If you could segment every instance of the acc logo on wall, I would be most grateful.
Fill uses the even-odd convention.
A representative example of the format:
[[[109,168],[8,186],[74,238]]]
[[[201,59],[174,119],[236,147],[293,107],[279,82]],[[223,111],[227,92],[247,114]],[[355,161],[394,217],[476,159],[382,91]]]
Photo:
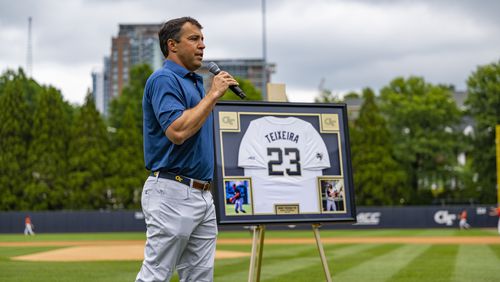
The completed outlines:
[[[452,226],[453,225],[453,221],[458,217],[454,214],[450,214],[447,210],[438,210],[434,215],[434,219],[437,224],[444,224],[448,226]]]
[[[354,225],[378,225],[380,221],[381,212],[365,212],[357,214],[357,223]]]

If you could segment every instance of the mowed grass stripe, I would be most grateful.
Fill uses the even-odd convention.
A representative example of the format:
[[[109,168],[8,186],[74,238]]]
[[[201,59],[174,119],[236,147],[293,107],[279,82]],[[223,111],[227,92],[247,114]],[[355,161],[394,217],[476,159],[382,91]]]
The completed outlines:
[[[297,276],[296,273],[306,275],[306,278],[312,278],[306,274],[309,271],[317,272],[322,270],[321,262],[316,244],[312,244],[306,249],[299,250],[296,252],[291,252],[288,256],[282,257],[276,256],[274,251],[270,252],[269,256],[264,258],[265,262],[261,272],[261,281],[309,281],[305,280],[301,276]]]
[[[394,251],[398,249],[404,245],[394,244],[368,244],[366,249],[358,249],[359,251],[348,255],[339,257],[339,256],[334,259],[329,261],[329,265],[330,271],[335,279],[340,273],[349,271],[349,270],[378,257]]]
[[[338,245],[332,248],[332,245],[327,245],[325,251],[328,261],[330,273],[338,272],[340,269],[344,270],[362,262],[370,260],[382,254],[389,252],[399,247],[395,245],[390,246],[386,245],[382,246],[377,244],[368,244],[364,245],[347,245],[347,247],[343,247]],[[272,275],[267,276],[268,280],[263,281],[273,281],[271,282],[286,281],[325,281],[324,272],[318,252],[316,248],[312,253],[307,254],[310,258],[316,258],[310,262],[313,264],[303,264],[303,259],[294,259],[294,263],[287,267],[288,271],[280,273],[274,272],[274,269],[266,269],[266,271],[271,271]],[[340,250],[334,250],[338,248]]]
[[[271,245],[267,246],[264,246],[263,261],[261,271],[261,280],[264,279],[265,273],[270,267],[273,267],[273,261],[278,261],[285,265],[281,267],[280,271],[288,272],[288,266],[289,266],[294,264],[290,258],[298,256],[303,256],[308,253],[314,250],[315,245]],[[232,281],[247,281],[250,260],[248,257],[242,265],[233,266],[231,271],[220,274],[218,274],[215,280],[219,282]],[[307,257],[301,261],[307,265],[312,264],[311,260],[314,261],[314,257],[305,255]]]
[[[89,263],[85,262],[81,263],[55,263],[33,262],[22,262],[22,263],[11,261],[0,263],[0,281],[31,282],[86,282],[90,281],[94,282],[127,281],[133,281],[140,268],[140,263],[136,262],[95,262]]]
[[[214,276],[214,281],[221,282],[243,281],[247,281],[248,277],[249,263],[249,258],[241,259],[240,258],[235,260],[227,260],[217,261],[217,259],[215,263]]]
[[[438,282],[436,281],[445,282],[452,281],[451,278],[452,278],[455,265],[455,260],[460,245],[433,245],[427,249],[427,250],[416,257],[397,273],[388,281],[394,282],[398,281],[413,282],[429,281]]]
[[[244,263],[245,264],[249,265],[249,258],[245,257],[241,257],[243,258],[235,258],[219,260],[215,260],[215,266],[216,266],[215,270],[217,270],[217,266],[222,267],[227,267]]]
[[[300,245],[296,247],[292,245],[282,246],[270,245],[267,252],[264,248],[264,259],[261,271],[261,281],[284,281],[277,278],[295,271],[303,272],[305,270],[314,269],[321,266],[319,255],[315,244],[309,244],[307,245]],[[303,281],[296,277],[291,281]],[[277,251],[278,247],[282,251]]]
[[[397,245],[397,248],[385,253],[384,254],[373,258],[347,270],[339,273],[338,274],[334,273],[333,278],[337,281],[369,281],[373,282],[380,281],[387,281],[395,274],[405,267],[414,259],[426,251],[431,245]],[[395,246],[393,245],[382,245],[386,247]]]
[[[216,281],[243,281],[242,277],[248,277],[249,266],[251,257],[239,259],[238,261],[232,260],[226,260],[216,261],[216,266],[215,271],[216,277]],[[263,256],[263,265],[267,265],[260,269],[266,268],[270,260],[275,259],[283,261],[287,261],[290,257],[294,257],[309,252],[315,248],[315,245],[308,244],[304,245],[264,245]],[[217,266],[231,269],[236,271],[225,272],[223,271],[218,271]]]
[[[499,260],[500,260],[500,245],[489,245],[490,248],[492,252],[494,252]]]
[[[311,273],[321,273],[323,272],[318,251],[316,245],[270,245],[264,247],[264,255],[261,272],[261,281],[310,281]],[[338,260],[344,257],[350,256],[362,251],[378,247],[375,245],[342,245],[336,246],[328,245],[327,258]],[[218,272],[216,276],[216,281],[243,281],[242,277],[248,277],[249,259],[245,264],[231,267],[234,271],[222,273]],[[338,249],[340,254],[334,254],[336,250],[331,249]],[[318,277],[317,274],[311,277]]]
[[[324,249],[327,260],[332,261],[335,265],[335,261],[345,258],[354,254],[365,253],[369,253],[370,250],[380,246],[379,244],[344,244],[340,245],[324,245]],[[319,251],[318,254],[319,257]]]
[[[484,245],[460,245],[459,251],[457,256],[453,278],[453,282],[480,281],[484,282],[491,281],[500,281],[500,260],[490,246]]]

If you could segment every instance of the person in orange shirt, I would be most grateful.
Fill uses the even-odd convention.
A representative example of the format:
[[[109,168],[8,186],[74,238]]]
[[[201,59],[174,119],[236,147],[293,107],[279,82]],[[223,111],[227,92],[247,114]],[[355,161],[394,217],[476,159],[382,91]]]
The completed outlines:
[[[464,208],[460,214],[459,217],[460,219],[459,226],[461,230],[464,229],[469,229],[470,227],[470,226],[467,222],[467,212]]]
[[[498,225],[497,229],[498,227],[498,232],[500,235],[500,203],[496,208],[492,208],[490,212],[490,215],[493,216],[498,216],[499,218]]]
[[[30,216],[26,216],[25,221],[25,225],[24,234],[27,235],[35,235],[34,231],[33,230],[34,225],[32,223]]]

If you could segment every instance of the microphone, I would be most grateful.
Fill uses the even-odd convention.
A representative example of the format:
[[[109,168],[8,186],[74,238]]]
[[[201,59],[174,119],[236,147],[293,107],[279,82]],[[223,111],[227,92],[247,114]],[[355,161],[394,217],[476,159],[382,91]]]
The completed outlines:
[[[240,87],[236,85],[230,85],[229,88],[231,91],[242,99],[246,99],[246,95]],[[210,62],[208,66],[210,72],[215,75],[219,74],[221,71],[217,64],[213,62]]]

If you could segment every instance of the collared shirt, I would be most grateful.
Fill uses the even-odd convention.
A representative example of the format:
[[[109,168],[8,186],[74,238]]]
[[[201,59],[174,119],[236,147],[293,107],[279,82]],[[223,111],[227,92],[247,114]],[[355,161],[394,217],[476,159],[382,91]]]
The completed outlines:
[[[213,118],[211,113],[200,130],[181,145],[175,145],[166,137],[165,132],[174,121],[182,115],[183,111],[195,107],[205,95],[202,77],[182,67],[170,60],[166,60],[162,68],[155,71],[148,79],[144,90],[143,103],[143,129],[145,166],[149,171],[167,170],[174,173],[188,177],[203,180],[212,180],[214,168]]]

